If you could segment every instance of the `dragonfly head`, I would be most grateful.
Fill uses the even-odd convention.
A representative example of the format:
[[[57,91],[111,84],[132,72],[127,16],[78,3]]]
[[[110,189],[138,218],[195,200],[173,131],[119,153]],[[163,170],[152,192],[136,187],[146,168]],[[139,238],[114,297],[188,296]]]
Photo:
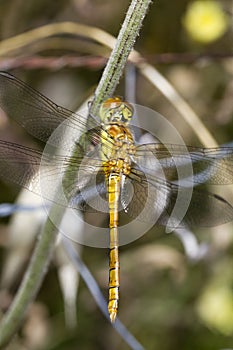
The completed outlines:
[[[115,97],[113,98],[109,98],[102,103],[100,107],[100,111],[99,112],[100,118],[103,123],[120,122],[127,124],[129,123],[132,118],[133,114],[133,107],[129,103],[122,101],[119,97]]]

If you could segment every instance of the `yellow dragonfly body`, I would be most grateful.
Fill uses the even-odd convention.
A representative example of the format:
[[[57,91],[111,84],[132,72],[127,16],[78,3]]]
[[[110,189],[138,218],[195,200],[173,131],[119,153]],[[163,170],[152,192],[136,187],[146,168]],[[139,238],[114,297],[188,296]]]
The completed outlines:
[[[100,114],[101,120],[105,123],[101,135],[102,144],[101,151],[103,166],[106,178],[106,185],[108,194],[109,212],[110,243],[109,262],[109,302],[108,309],[111,321],[114,322],[118,311],[120,279],[120,272],[119,253],[118,249],[119,245],[118,228],[118,218],[121,184],[124,179],[124,177],[129,175],[131,170],[131,158],[135,152],[135,148],[133,136],[127,126],[133,115],[133,110],[131,106],[116,97],[106,100],[101,107]]]
[[[0,72],[0,107],[12,118],[20,124],[31,134],[46,144],[43,152],[7,141],[0,140],[0,178],[4,181],[11,181],[40,195],[42,190],[45,199],[63,206],[84,211],[108,212],[109,216],[110,237],[109,242],[109,301],[108,308],[111,321],[115,321],[118,309],[120,280],[118,221],[119,211],[123,210],[128,215],[145,223],[173,227],[196,226],[212,226],[225,223],[233,220],[233,207],[226,200],[212,193],[195,188],[196,185],[207,183],[216,185],[233,183],[233,147],[201,148],[182,145],[168,145],[157,142],[146,144],[135,142],[135,133],[130,122],[133,116],[133,106],[116,97],[108,99],[100,106],[98,117],[89,115],[88,120],[81,114],[75,113],[57,105],[15,77],[5,72]],[[185,208],[184,215],[181,219],[173,209],[176,205],[179,195],[187,193],[187,187],[177,180],[177,166],[184,170],[190,161],[192,165],[193,177],[184,179],[192,188],[192,199]],[[74,134],[75,153],[68,155],[66,145],[62,147],[65,155],[50,154],[45,150],[48,144],[55,148],[54,142],[64,133],[56,134],[54,139],[50,137],[59,129],[61,125]],[[43,177],[47,180],[42,184],[37,179],[38,170],[42,170]],[[56,178],[62,178],[55,196],[53,190]],[[97,191],[101,196],[96,199]]]

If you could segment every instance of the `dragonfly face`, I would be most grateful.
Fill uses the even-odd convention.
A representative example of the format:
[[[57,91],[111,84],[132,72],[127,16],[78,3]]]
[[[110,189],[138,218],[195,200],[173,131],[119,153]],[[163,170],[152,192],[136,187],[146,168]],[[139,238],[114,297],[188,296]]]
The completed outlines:
[[[118,231],[119,211],[123,210],[131,217],[147,223],[173,227],[194,226],[213,226],[233,220],[233,207],[221,197],[193,188],[192,200],[188,205],[180,200],[180,208],[185,207],[181,221],[173,210],[180,194],[184,196],[187,191],[187,182],[190,187],[205,183],[216,184],[233,184],[233,148],[227,147],[206,149],[179,145],[165,145],[161,143],[135,144],[133,129],[130,122],[133,118],[133,107],[119,98],[108,99],[101,105],[99,116],[89,116],[88,121],[91,130],[87,130],[86,118],[57,105],[10,74],[2,72],[0,76],[0,106],[8,115],[19,123],[31,134],[49,145],[56,146],[56,138],[50,137],[63,124],[74,137],[74,153],[65,155],[66,146],[62,145],[63,155],[50,154],[36,150],[6,141],[0,141],[0,178],[4,181],[11,181],[36,193],[41,195],[41,185],[36,176],[39,169],[45,180],[42,191],[45,198],[61,205],[85,211],[101,211],[109,213],[110,239],[109,311],[111,320],[114,321],[117,313],[119,296],[119,276]],[[184,169],[192,162],[193,178],[177,178],[177,169]],[[59,191],[54,191],[56,177],[61,179]],[[101,198],[96,198],[97,193],[101,194]]]
[[[126,125],[129,123],[133,116],[133,106],[126,102],[121,100],[118,96],[114,98],[110,98],[106,100],[101,104],[99,114],[101,121],[105,124],[117,122],[122,123]]]

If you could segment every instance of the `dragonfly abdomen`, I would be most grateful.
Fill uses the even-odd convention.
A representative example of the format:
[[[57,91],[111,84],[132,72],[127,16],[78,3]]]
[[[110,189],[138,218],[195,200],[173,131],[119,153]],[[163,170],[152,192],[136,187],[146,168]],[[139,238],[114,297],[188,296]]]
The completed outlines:
[[[115,173],[111,173],[107,179],[108,191],[109,211],[110,219],[109,223],[110,229],[110,242],[109,246],[110,250],[109,257],[109,298],[108,309],[111,321],[114,322],[117,314],[119,301],[120,274],[119,252],[118,229],[118,213],[120,193],[120,186],[121,178],[119,174]]]
[[[114,322],[118,311],[119,301],[120,276],[120,272],[119,253],[118,244],[115,244],[114,246],[110,248],[109,257],[109,296],[108,309],[110,317],[111,322]],[[118,228],[110,228],[110,236],[114,237],[115,236],[119,234],[114,232]]]

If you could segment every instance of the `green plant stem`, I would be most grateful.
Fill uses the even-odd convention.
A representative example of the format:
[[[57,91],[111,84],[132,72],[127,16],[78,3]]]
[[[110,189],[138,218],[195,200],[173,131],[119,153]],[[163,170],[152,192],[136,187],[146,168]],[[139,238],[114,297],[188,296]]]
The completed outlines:
[[[38,241],[26,272],[20,287],[9,309],[2,319],[0,330],[0,348],[3,348],[7,344],[18,329],[25,312],[28,306],[33,299],[40,286],[47,269],[57,237],[57,228],[48,217]],[[61,221],[64,208],[54,205],[51,209],[51,215],[55,215],[57,225]]]
[[[48,217],[43,230],[37,243],[34,251],[31,260],[20,287],[11,306],[3,318],[0,327],[0,348],[7,344],[18,329],[28,306],[35,296],[41,284],[51,258],[57,235],[58,228],[54,225]],[[121,76],[129,54],[134,44],[149,6],[152,0],[132,0],[127,13],[118,37],[116,45],[111,54],[109,60],[95,93],[95,97],[92,106],[91,113],[97,113],[99,105],[104,99],[112,95]],[[54,205],[51,209],[52,216],[56,218],[56,226],[58,226],[64,213],[64,208]]]
[[[107,64],[102,75],[101,79],[95,92],[95,96],[90,110],[91,114],[96,115],[98,112],[99,105],[107,98],[113,94],[122,74],[129,55],[131,50],[132,50],[139,32],[142,25],[143,20],[148,10],[151,0],[132,0],[131,4],[128,9],[126,16],[121,29],[118,36],[116,44],[111,54]]]

